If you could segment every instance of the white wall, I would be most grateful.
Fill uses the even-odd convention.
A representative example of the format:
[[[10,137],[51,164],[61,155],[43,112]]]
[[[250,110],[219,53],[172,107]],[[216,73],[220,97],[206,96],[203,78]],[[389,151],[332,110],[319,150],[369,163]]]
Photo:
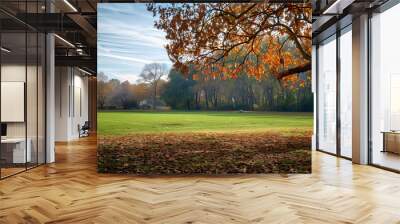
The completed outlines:
[[[71,127],[72,125],[71,135],[75,137],[79,137],[78,127],[77,129],[78,124],[82,126],[86,120],[87,122],[88,120],[88,78],[83,76],[82,77],[82,72],[77,75],[76,74],[77,70],[75,70],[74,81],[73,83],[74,87],[74,93],[73,91],[74,96],[72,96],[74,100],[74,108],[72,108],[72,112]]]
[[[78,69],[70,67],[56,67],[56,80],[55,84],[56,88],[55,95],[55,124],[56,128],[55,137],[55,141],[70,141],[79,138],[78,125],[83,125],[88,119],[88,78],[81,72]]]
[[[36,134],[36,130],[37,116],[36,112],[37,102],[36,84],[37,80],[31,76],[35,73],[34,77],[36,77],[36,66],[28,66],[17,64],[3,64],[1,68],[1,82],[22,82],[26,83],[25,77],[27,71],[28,73],[27,102],[27,106],[28,136],[29,138],[29,130],[35,130],[35,136]],[[9,137],[25,137],[25,122],[7,122],[7,131]],[[9,108],[0,108],[3,110],[7,110]],[[38,105],[40,107],[44,105]],[[24,110],[24,108],[21,109]]]
[[[32,157],[32,162],[44,163],[45,143],[44,138],[45,132],[44,128],[45,124],[44,115],[44,83],[42,70],[41,66],[31,65],[25,66],[25,64],[17,63],[4,63],[1,67],[1,82],[18,82],[26,84],[26,101],[22,102],[23,105],[18,108],[6,107],[1,107],[2,113],[22,113],[22,120],[15,122],[5,122],[7,125],[7,138],[24,138],[25,134],[29,140],[28,142]],[[23,89],[19,89],[19,94],[24,95],[25,91],[24,86]],[[2,98],[7,97],[7,95],[2,95]],[[2,88],[2,94],[6,94]],[[26,112],[26,121],[24,116]],[[39,158],[39,162],[35,160]]]
[[[68,90],[70,83],[69,69],[66,67],[56,67],[55,70],[55,114],[54,112],[55,118],[55,141],[67,141],[68,139],[69,126],[68,122],[69,112],[69,106],[68,101],[70,100],[68,94],[69,90]]]

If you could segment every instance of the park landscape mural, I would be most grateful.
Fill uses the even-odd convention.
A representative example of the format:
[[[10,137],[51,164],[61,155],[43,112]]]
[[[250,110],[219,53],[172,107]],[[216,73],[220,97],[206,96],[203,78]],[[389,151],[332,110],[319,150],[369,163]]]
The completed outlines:
[[[307,3],[289,4],[263,3],[139,3],[119,4],[103,3],[98,5],[98,172],[125,173],[144,175],[230,174],[245,173],[311,173],[311,144],[313,97],[311,90],[311,5]]]

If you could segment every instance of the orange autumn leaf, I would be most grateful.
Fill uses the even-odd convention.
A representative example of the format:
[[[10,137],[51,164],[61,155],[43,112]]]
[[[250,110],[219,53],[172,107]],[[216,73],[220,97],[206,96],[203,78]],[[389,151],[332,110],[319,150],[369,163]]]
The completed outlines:
[[[269,75],[284,80],[292,80],[285,78],[291,76],[296,79],[298,73],[310,71],[311,67],[311,3],[280,3],[218,3],[196,4],[192,3],[174,4],[162,4],[150,3],[147,8],[158,18],[155,24],[156,28],[165,31],[168,42],[166,49],[175,67],[183,71],[187,71],[187,65],[194,65],[205,74],[214,79],[221,76],[234,78],[238,76],[239,72],[261,79]]]

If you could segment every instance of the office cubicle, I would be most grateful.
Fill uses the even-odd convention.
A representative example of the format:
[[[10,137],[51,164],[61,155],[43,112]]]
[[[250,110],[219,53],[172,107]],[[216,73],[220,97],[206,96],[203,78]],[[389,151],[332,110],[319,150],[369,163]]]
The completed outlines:
[[[7,5],[7,2],[0,3],[4,8],[16,10],[14,13],[0,12],[0,45],[1,49],[0,64],[0,96],[0,115],[1,127],[0,162],[0,179],[4,178],[37,166],[41,164],[45,163],[45,59],[46,55],[45,50],[45,35],[41,32],[16,19],[11,15],[22,15],[26,12],[31,13],[36,13],[44,10],[42,1],[37,1],[31,2],[25,1],[21,1],[16,5]],[[12,22],[12,26],[7,25]]]

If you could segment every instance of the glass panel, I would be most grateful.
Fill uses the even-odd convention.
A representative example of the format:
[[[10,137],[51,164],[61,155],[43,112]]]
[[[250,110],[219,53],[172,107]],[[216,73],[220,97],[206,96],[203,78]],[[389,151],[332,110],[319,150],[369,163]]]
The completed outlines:
[[[352,158],[352,34],[351,30],[341,35],[340,40],[340,70],[341,68],[340,77],[340,110],[341,132],[341,155],[347,157]]]
[[[8,176],[45,162],[45,71],[44,67],[45,63],[45,35],[30,29],[22,23],[15,20],[0,12],[1,50],[1,57],[0,61],[1,69],[1,104],[2,140],[0,146],[0,178]],[[16,13],[43,13],[45,10],[45,0],[38,1],[11,1],[5,2],[1,1],[0,6],[8,11]]]
[[[45,163],[45,61],[46,57],[45,48],[45,35],[40,33],[38,36],[39,37],[38,54],[38,59],[39,57],[38,64],[38,163],[41,164]]]
[[[30,161],[30,153],[32,152],[26,150],[26,135],[25,102],[26,80],[27,69],[26,64],[26,33],[2,33],[1,38],[2,49],[1,66],[1,118],[2,126],[1,155],[2,167],[1,169],[2,177],[8,176],[25,170],[26,160]]]
[[[371,20],[372,24],[372,69],[371,86],[372,90],[371,95],[371,119],[372,123],[371,127],[372,139],[372,163],[393,169],[400,170],[400,112],[399,107],[400,85],[400,69],[398,57],[398,52],[400,52],[400,45],[397,43],[400,38],[400,33],[397,29],[393,29],[400,20],[400,5],[397,5],[392,8],[380,14],[375,15]]]
[[[28,153],[29,158],[27,163],[28,168],[36,166],[37,164],[38,152],[37,154],[38,146],[37,138],[38,126],[38,109],[37,105],[38,91],[37,85],[38,75],[38,69],[37,65],[38,61],[38,56],[37,58],[38,51],[37,47],[38,43],[38,37],[36,31],[31,33],[27,33],[28,43],[27,60],[28,58],[27,67],[27,100],[26,98],[27,104],[27,148],[30,153]]]
[[[318,149],[332,153],[336,153],[336,44],[335,37],[332,37],[331,40],[324,43],[319,46],[318,51],[318,113],[319,117],[318,128]]]
[[[38,33],[34,30],[27,30],[27,96],[27,109],[27,151],[31,150],[30,156],[31,156],[30,160],[27,164],[28,169],[29,168],[37,166],[38,162],[38,72],[39,74],[38,65],[39,61],[38,54],[38,50],[39,40]],[[39,10],[39,6],[37,0],[32,2],[27,2],[26,12],[31,13],[37,13]],[[34,17],[33,20],[38,17]]]

